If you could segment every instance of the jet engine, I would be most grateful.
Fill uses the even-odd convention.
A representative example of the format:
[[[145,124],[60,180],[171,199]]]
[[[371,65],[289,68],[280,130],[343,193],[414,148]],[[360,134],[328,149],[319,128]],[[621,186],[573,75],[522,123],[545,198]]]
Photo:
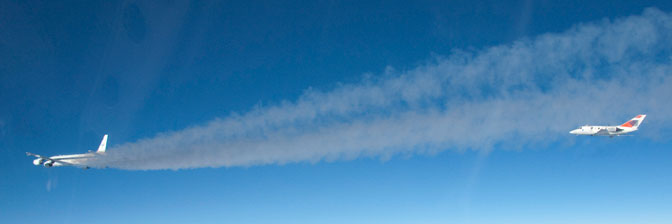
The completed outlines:
[[[53,166],[53,161],[47,161],[46,163],[45,161],[43,165],[46,167],[48,167],[48,168]]]
[[[41,165],[44,161],[44,159],[40,158],[36,159],[33,161],[33,164],[37,166]]]

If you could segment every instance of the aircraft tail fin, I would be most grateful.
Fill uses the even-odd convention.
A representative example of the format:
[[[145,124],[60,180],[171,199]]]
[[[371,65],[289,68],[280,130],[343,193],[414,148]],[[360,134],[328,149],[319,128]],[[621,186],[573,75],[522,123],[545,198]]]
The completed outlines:
[[[105,134],[98,148],[97,153],[104,153],[106,150],[106,145],[108,137],[108,136],[109,135]]]
[[[627,122],[619,126],[622,127],[633,128],[637,128],[642,122],[645,119],[646,115],[643,114],[639,115],[638,115]]]

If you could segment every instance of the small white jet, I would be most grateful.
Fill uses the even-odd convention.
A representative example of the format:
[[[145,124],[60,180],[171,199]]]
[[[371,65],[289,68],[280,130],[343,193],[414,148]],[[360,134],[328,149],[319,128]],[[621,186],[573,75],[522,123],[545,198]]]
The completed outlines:
[[[90,159],[101,156],[104,156],[105,153],[108,136],[106,133],[103,138],[96,152],[89,151],[88,153],[81,154],[63,155],[59,155],[50,157],[46,157],[28,152],[26,152],[27,156],[33,156],[38,158],[33,161],[33,164],[37,166],[42,165],[47,168],[51,167],[62,166],[74,166],[79,167],[84,169],[88,169],[90,167],[85,163]]]
[[[622,135],[636,131],[637,131],[642,122],[647,115],[641,114],[643,115],[638,115],[627,122],[619,126],[592,126],[586,125],[574,130],[570,131],[570,134],[580,135],[601,136],[607,136],[612,137]]]

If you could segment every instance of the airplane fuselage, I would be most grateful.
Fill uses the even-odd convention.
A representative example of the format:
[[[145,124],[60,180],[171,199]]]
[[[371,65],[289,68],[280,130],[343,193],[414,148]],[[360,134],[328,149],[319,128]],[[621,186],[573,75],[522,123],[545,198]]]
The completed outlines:
[[[42,165],[46,167],[72,166],[85,166],[86,162],[90,159],[100,155],[94,151],[89,153],[82,154],[62,155],[54,156],[46,158],[38,158],[33,161],[33,164],[37,166]]]
[[[592,126],[586,125],[579,128],[570,131],[571,134],[579,135],[602,136],[612,136],[621,135],[636,131],[638,128],[628,128],[617,126]]]

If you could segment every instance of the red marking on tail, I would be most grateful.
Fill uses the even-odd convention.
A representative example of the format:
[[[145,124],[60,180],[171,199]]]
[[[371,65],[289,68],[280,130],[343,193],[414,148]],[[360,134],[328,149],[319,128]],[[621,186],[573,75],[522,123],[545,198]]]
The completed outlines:
[[[636,122],[633,120],[631,120],[619,126],[624,127],[633,127],[633,124]]]

